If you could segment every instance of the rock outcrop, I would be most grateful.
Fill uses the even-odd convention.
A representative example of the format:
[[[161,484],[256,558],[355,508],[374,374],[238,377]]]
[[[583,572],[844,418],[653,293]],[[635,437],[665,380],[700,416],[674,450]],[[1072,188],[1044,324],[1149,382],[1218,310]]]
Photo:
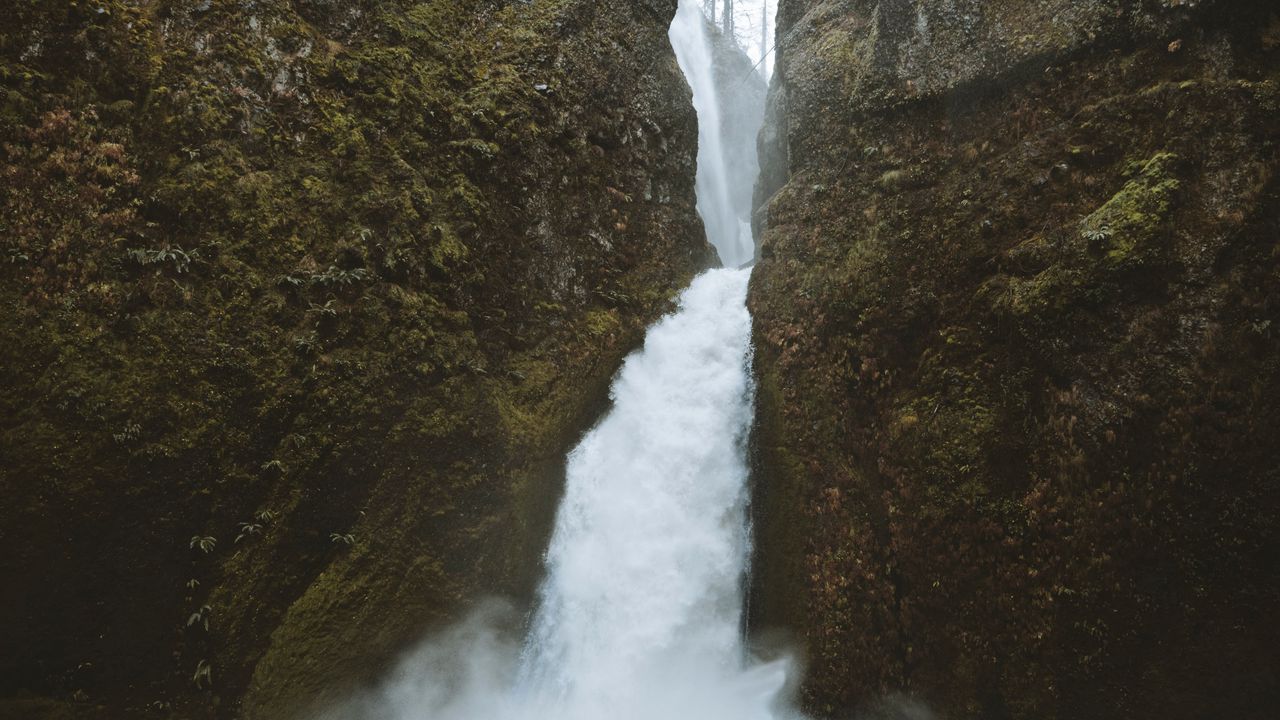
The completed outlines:
[[[165,716],[287,719],[376,675],[401,649],[484,593],[524,596],[534,585],[559,490],[564,452],[601,409],[612,372],[678,290],[713,258],[694,211],[695,115],[665,34],[676,0],[502,2],[498,0],[210,0],[178,3],[107,0],[93,3],[22,2],[9,9],[0,37],[0,301],[0,468],[3,589],[0,594],[0,716]]]
[[[761,209],[767,225],[750,300],[756,323],[759,388],[755,505],[758,553],[752,597],[753,624],[791,626],[807,660],[804,705],[821,717],[842,717],[905,693],[951,718],[1267,717],[1280,703],[1277,553],[1280,549],[1280,179],[1280,15],[1265,2],[782,0],[779,10],[780,53],[762,144]]]

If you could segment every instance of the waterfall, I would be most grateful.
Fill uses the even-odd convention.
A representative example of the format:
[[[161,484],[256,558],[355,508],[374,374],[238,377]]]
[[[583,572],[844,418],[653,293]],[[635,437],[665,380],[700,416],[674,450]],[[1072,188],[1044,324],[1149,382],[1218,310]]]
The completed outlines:
[[[612,387],[613,409],[570,454],[566,488],[549,551],[539,611],[522,660],[522,702],[534,717],[586,720],[608,717],[626,720],[772,719],[774,701],[786,679],[786,663],[752,665],[742,645],[742,597],[750,546],[746,509],[748,494],[745,444],[754,409],[750,371],[750,317],[745,304],[750,269],[733,269],[751,262],[754,251],[747,206],[755,173],[734,176],[727,161],[730,152],[754,154],[754,131],[746,147],[731,147],[724,132],[725,88],[718,87],[711,38],[698,0],[682,0],[668,35],[692,92],[699,125],[697,199],[707,234],[727,268],[705,272],[681,296],[679,310],[650,328],[643,349],[629,357]]]
[[[749,270],[719,269],[700,275],[682,296],[679,311],[650,328],[643,350],[629,357],[613,386],[614,408],[572,453],[568,467],[567,486],[548,555],[548,569],[539,612],[524,656],[523,704],[533,717],[584,720],[608,717],[622,720],[768,718],[770,703],[786,679],[781,663],[748,670],[741,642],[742,588],[749,547],[746,517],[747,487],[743,448],[753,409],[748,361],[751,322],[744,303]]]
[[[643,348],[629,356],[611,387],[612,409],[569,455],[565,491],[546,558],[546,573],[529,633],[520,648],[504,640],[495,627],[505,613],[490,607],[429,643],[403,664],[381,694],[336,712],[333,716],[433,720],[771,720],[787,715],[779,700],[789,669],[788,661],[756,662],[743,644],[743,594],[750,551],[746,442],[753,410],[750,352],[751,321],[745,301],[754,241],[734,198],[749,195],[754,176],[727,172],[726,153],[754,153],[754,146],[729,148],[724,141],[712,51],[698,0],[682,0],[669,36],[692,89],[699,120],[698,206],[709,236],[727,267],[704,272],[681,294],[678,310],[649,328]]]
[[[698,2],[681,0],[669,34],[678,62],[692,90],[699,130],[698,164],[696,180],[697,208],[705,227],[707,236],[726,267],[740,267],[751,262],[754,256],[754,241],[750,224],[752,188],[758,169],[754,139],[763,117],[763,101],[756,108],[739,102],[747,77],[718,77],[710,29]],[[734,144],[726,136],[726,120],[745,120],[749,131]],[[725,118],[725,112],[733,113],[735,117]]]

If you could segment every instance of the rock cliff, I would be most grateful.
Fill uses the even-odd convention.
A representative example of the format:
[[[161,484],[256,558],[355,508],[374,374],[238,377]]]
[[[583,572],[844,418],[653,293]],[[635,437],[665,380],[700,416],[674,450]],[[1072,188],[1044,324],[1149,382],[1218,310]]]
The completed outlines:
[[[804,705],[821,717],[843,717],[906,693],[949,718],[1267,717],[1280,703],[1280,627],[1270,610],[1280,601],[1280,470],[1280,181],[1280,15],[1265,2],[781,0],[778,63],[764,134],[758,216],[767,225],[749,299],[756,323],[760,408],[755,436],[757,557],[751,622],[792,627],[807,661]]]
[[[601,409],[612,372],[693,273],[713,260],[694,210],[695,115],[665,34],[676,0],[599,3],[580,0],[254,0],[50,2],[23,0],[8,8],[0,43],[0,457],[1,508],[0,715],[26,718],[151,716],[289,718],[376,675],[403,647],[483,593],[527,594],[535,581],[559,488],[564,452]]]

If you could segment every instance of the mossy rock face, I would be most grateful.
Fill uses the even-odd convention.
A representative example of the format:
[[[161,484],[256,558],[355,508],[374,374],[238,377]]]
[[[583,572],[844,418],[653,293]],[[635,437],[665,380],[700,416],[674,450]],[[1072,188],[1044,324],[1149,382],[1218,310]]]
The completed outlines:
[[[1136,263],[1155,254],[1155,249],[1150,246],[1161,237],[1164,223],[1170,215],[1172,200],[1181,185],[1173,170],[1179,159],[1176,154],[1161,152],[1142,163],[1136,177],[1125,184],[1123,188],[1083,221],[1081,236],[1092,244],[1091,250],[1102,253],[1104,262],[1113,267]]]
[[[24,0],[9,10],[0,44],[0,400],[3,571],[0,692],[35,707],[105,709],[113,718],[154,710],[189,717],[288,717],[373,677],[404,647],[484,594],[526,595],[533,588],[559,490],[564,453],[603,407],[611,374],[674,295],[711,258],[693,204],[696,122],[666,35],[675,0],[631,3],[365,0],[51,3]]]
[[[1272,398],[1280,397],[1280,220],[1277,15],[1268,3],[928,3],[783,0],[779,8],[781,47],[765,132],[760,216],[768,219],[750,294],[760,386],[755,446],[753,625],[791,627],[806,658],[803,703],[819,718],[879,712],[882,700],[906,693],[949,718],[1267,717],[1280,702],[1279,623],[1263,610],[1280,602],[1275,560],[1280,548],[1280,412]]]

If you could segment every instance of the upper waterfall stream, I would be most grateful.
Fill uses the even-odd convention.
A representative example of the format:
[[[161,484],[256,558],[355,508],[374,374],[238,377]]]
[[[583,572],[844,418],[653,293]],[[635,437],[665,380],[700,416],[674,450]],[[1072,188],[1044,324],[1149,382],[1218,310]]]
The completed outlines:
[[[691,89],[699,120],[698,211],[726,268],[703,272],[681,295],[678,310],[649,328],[643,348],[629,356],[612,385],[612,409],[569,455],[565,491],[546,558],[547,569],[529,634],[520,648],[502,639],[491,607],[432,641],[403,664],[381,693],[335,715],[424,720],[765,720],[782,716],[780,694],[787,681],[788,661],[754,662],[743,643],[743,595],[750,552],[746,442],[754,409],[750,368],[751,321],[745,301],[754,247],[749,220],[749,200],[754,173],[732,172],[730,160],[746,157],[755,168],[753,133],[736,133],[742,148],[727,141],[722,96],[709,29],[697,0],[682,0],[669,34]]]

